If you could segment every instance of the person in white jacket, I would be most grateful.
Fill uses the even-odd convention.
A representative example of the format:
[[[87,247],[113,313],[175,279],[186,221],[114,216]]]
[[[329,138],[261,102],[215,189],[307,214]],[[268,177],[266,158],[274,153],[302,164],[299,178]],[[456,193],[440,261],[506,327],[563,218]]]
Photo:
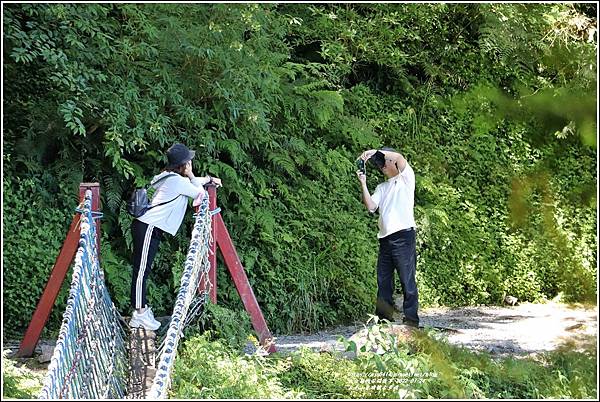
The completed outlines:
[[[133,271],[131,287],[131,302],[133,309],[130,327],[135,328],[141,327],[151,330],[157,330],[161,324],[154,317],[152,310],[147,304],[146,292],[147,286],[147,278],[164,232],[175,235],[182,223],[187,207],[189,198],[195,199],[205,193],[204,185],[211,183],[220,186],[222,180],[208,175],[204,177],[195,177],[192,166],[195,151],[189,150],[184,144],[176,143],[169,148],[167,152],[168,164],[164,170],[153,178],[151,184],[156,190],[151,203],[151,208],[143,215],[133,220],[131,228],[133,236],[134,249],[133,258]]]

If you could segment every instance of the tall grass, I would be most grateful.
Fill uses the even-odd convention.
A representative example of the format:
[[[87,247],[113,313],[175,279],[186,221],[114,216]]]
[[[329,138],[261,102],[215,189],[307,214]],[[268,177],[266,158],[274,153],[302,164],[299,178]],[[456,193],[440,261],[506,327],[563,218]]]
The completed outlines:
[[[513,399],[554,398],[579,399],[594,398],[597,393],[597,351],[594,342],[586,343],[580,351],[571,344],[566,344],[556,350],[533,357],[517,358],[498,358],[485,353],[476,353],[450,344],[434,330],[416,331],[408,338],[392,335],[388,322],[370,326],[366,343],[359,348],[354,342],[342,338],[353,358],[348,358],[348,354],[315,352],[305,348],[289,354],[276,353],[270,356],[248,355],[230,346],[225,339],[211,339],[210,334],[197,335],[187,341],[175,367],[172,398],[231,398],[236,399],[259,398],[378,398],[465,398],[469,399],[492,398]]]

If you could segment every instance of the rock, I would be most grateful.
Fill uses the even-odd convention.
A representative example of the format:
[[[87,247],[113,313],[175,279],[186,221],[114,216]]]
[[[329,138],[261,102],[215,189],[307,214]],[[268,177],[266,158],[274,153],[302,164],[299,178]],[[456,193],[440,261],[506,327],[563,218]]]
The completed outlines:
[[[45,363],[50,361],[53,355],[54,350],[54,346],[52,345],[40,345],[41,352],[39,356],[38,357],[38,362],[41,363]]]
[[[577,323],[577,324],[572,325],[568,327],[564,330],[569,331],[570,331],[584,327],[585,324],[581,323]]]
[[[518,302],[518,300],[516,297],[507,295],[504,299],[504,302],[509,305],[511,306],[515,306]]]

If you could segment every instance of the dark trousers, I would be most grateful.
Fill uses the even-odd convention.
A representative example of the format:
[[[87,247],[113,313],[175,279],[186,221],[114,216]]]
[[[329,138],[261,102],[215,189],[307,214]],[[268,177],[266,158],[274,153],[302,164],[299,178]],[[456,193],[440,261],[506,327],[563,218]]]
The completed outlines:
[[[390,313],[393,309],[394,277],[394,271],[398,271],[404,297],[403,310],[405,320],[418,324],[419,320],[418,313],[418,291],[415,277],[416,273],[416,233],[414,229],[406,231],[399,231],[380,239],[379,255],[377,265],[378,299],[376,313],[379,317],[393,321]]]
[[[152,263],[158,249],[162,237],[163,231],[155,226],[144,223],[134,218],[131,226],[133,238],[134,251],[133,258],[133,270],[131,288],[131,304],[134,309],[139,309],[147,305],[147,301],[146,297],[147,281],[148,275],[151,269]]]

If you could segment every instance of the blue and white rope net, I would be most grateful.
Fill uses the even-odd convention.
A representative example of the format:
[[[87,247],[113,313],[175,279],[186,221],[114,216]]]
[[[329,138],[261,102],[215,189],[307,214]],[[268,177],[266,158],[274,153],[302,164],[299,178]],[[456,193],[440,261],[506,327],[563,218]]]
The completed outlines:
[[[87,189],[81,212],[79,248],[76,253],[69,296],[58,338],[43,386],[39,395],[39,399],[119,399],[124,398],[128,376],[128,366],[124,331],[120,323],[121,319],[110,297],[104,281],[104,274],[99,265],[96,243],[96,232],[91,209],[92,197],[91,191]]]
[[[177,351],[179,341],[183,335],[183,331],[190,321],[197,316],[201,308],[209,298],[209,292],[212,285],[209,281],[208,274],[210,267],[208,258],[210,250],[211,234],[211,213],[208,209],[208,197],[205,197],[196,215],[189,248],[185,263],[184,270],[180,283],[180,288],[176,300],[168,330],[159,350],[157,358],[157,369],[153,384],[147,395],[147,399],[154,400],[166,398],[171,382],[171,373]],[[203,284],[203,291],[198,292],[199,284]]]

